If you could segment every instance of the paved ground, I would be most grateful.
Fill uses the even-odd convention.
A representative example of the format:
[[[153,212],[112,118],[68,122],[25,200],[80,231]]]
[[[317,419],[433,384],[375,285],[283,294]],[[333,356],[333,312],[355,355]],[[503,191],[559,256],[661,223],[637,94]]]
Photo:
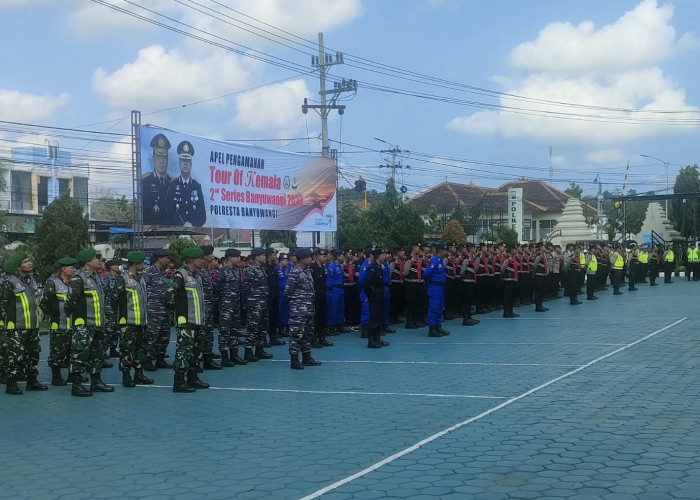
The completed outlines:
[[[139,387],[86,399],[70,398],[68,387],[14,397],[0,395],[0,499],[146,498],[150,499],[303,498],[343,499],[348,498],[700,498],[700,375],[698,300],[700,284],[676,278],[674,283],[613,297],[610,290],[597,301],[572,308],[565,299],[549,303],[548,314],[534,314],[534,307],[519,308],[520,319],[504,320],[496,312],[483,316],[479,326],[468,329],[456,321],[445,323],[452,336],[431,340],[424,331],[403,331],[387,337],[392,347],[370,351],[356,333],[333,338],[337,345],[315,354],[325,365],[300,371],[289,371],[285,347],[273,348],[276,360],[203,374],[214,389],[189,395],[171,393],[172,372],[157,371],[155,387]],[[114,368],[105,370],[105,381],[118,383],[120,373]],[[48,380],[50,372],[42,360],[42,380]]]

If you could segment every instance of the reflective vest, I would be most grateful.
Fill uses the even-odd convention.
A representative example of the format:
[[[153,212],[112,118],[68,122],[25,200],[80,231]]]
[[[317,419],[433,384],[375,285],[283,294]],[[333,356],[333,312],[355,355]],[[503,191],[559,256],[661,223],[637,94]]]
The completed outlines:
[[[674,251],[669,249],[665,258],[665,262],[673,262],[674,260]]]
[[[95,276],[89,275],[82,269],[75,273],[74,278],[77,276],[82,280],[83,288],[83,297],[73,313],[73,322],[74,326],[90,326],[99,327],[104,326],[105,321],[104,304],[104,294],[101,285]]]
[[[38,314],[36,296],[36,282],[32,276],[29,277],[29,283],[26,283],[13,274],[6,278],[12,284],[14,295],[8,306],[6,322],[6,328],[9,330],[23,330],[38,329]]]
[[[590,274],[595,274],[596,271],[598,266],[597,261],[597,257],[593,254],[591,254],[591,256],[590,260],[588,264],[588,271],[592,273]]]
[[[147,298],[146,285],[143,276],[135,277],[126,272],[122,272],[122,277],[124,281],[124,293],[120,294],[119,307],[119,325],[145,325],[147,322]]]
[[[700,249],[696,248],[695,248],[693,249],[692,250],[692,262],[698,262],[700,259]]]
[[[624,266],[624,260],[622,256],[619,252],[615,252],[614,254],[616,257],[615,261],[613,263],[613,269],[620,270],[622,270]]]
[[[648,254],[646,251],[639,251],[638,255],[639,261],[642,264],[647,264],[649,255]]]
[[[175,311],[177,325],[188,324],[200,326],[204,324],[205,310],[203,288],[201,278],[197,275],[190,274],[188,270],[184,267],[176,271],[183,277],[183,287],[177,294],[175,304]]]
[[[63,331],[71,329],[71,317],[65,313],[65,303],[68,295],[69,289],[68,285],[58,276],[52,276],[48,279],[54,283],[56,300],[58,305],[57,309],[58,315],[52,315],[51,319],[50,330],[56,330]]]

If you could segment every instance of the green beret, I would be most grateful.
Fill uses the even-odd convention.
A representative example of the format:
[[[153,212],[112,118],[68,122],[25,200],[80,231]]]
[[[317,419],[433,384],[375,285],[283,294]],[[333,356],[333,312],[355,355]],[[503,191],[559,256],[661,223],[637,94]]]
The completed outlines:
[[[189,247],[191,248],[186,248],[183,252],[183,257],[188,258],[198,258],[202,257],[203,253],[202,249],[198,247]]]
[[[3,267],[4,271],[8,274],[14,274],[21,263],[21,261],[17,261],[16,257],[11,259],[7,260],[4,265]]]
[[[66,266],[75,266],[78,264],[77,260],[69,257],[58,259],[58,263],[61,267]]]
[[[86,248],[84,249],[83,249],[77,254],[76,259],[77,261],[85,263],[90,261],[96,257],[96,252],[94,249],[90,248]]]
[[[146,256],[145,252],[139,251],[132,251],[127,253],[127,261],[131,264],[139,264],[144,262],[146,258]]]

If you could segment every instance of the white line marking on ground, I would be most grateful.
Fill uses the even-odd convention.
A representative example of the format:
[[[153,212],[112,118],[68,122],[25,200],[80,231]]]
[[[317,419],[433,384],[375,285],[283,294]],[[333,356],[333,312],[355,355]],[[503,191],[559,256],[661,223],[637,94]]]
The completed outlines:
[[[679,324],[688,318],[684,317],[635,341],[597,358],[584,365],[546,382],[517,396],[511,398],[494,407],[466,420],[428,437],[409,447],[376,463],[371,466],[305,496],[300,500],[311,500],[317,498],[373,471],[402,457],[447,434],[455,431],[462,427],[489,415],[561,380],[571,376],[585,369],[618,353],[636,345],[654,336]]]
[[[624,343],[606,343],[584,342],[428,342],[401,342],[393,341],[392,345],[526,345],[530,346],[553,345],[558,345],[607,346],[624,346]],[[348,342],[334,341],[335,344],[342,345],[355,345],[362,346],[364,345],[353,342]]]
[[[422,397],[450,398],[473,399],[505,399],[508,397],[502,396],[474,395],[454,394],[413,393],[379,392],[351,391],[334,391],[312,390],[283,389],[269,388],[224,387],[217,387],[213,386],[208,390],[221,390],[243,392],[268,392],[291,393],[318,394],[326,394],[370,396],[399,396]],[[140,385],[136,387],[151,388],[163,388],[172,389],[172,386],[164,385]]]
[[[468,366],[472,365],[477,366],[517,366],[540,367],[577,367],[581,364],[557,364],[535,363],[497,363],[475,362],[448,362],[426,361],[386,361],[364,360],[330,360],[319,358],[324,363],[346,363],[369,364],[398,364],[421,365],[463,365]],[[288,360],[274,360],[267,361],[289,363]]]

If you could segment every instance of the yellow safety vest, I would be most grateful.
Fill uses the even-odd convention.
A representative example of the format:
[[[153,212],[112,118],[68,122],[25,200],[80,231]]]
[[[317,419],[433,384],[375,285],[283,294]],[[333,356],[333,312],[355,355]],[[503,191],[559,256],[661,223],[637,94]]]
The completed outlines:
[[[621,254],[616,252],[614,255],[617,257],[613,263],[613,269],[622,270],[624,266],[624,260]]]
[[[591,271],[597,271],[597,259],[595,255],[591,255],[591,257],[590,261],[588,265],[588,270]]]
[[[673,250],[668,250],[667,254],[664,260],[666,261],[664,262],[673,262],[674,260],[674,254]]]
[[[648,262],[648,253],[645,251],[640,251],[638,254],[638,258],[640,263],[643,264],[647,264]]]
[[[692,261],[694,262],[698,262],[700,259],[700,249],[696,248],[692,249]]]

